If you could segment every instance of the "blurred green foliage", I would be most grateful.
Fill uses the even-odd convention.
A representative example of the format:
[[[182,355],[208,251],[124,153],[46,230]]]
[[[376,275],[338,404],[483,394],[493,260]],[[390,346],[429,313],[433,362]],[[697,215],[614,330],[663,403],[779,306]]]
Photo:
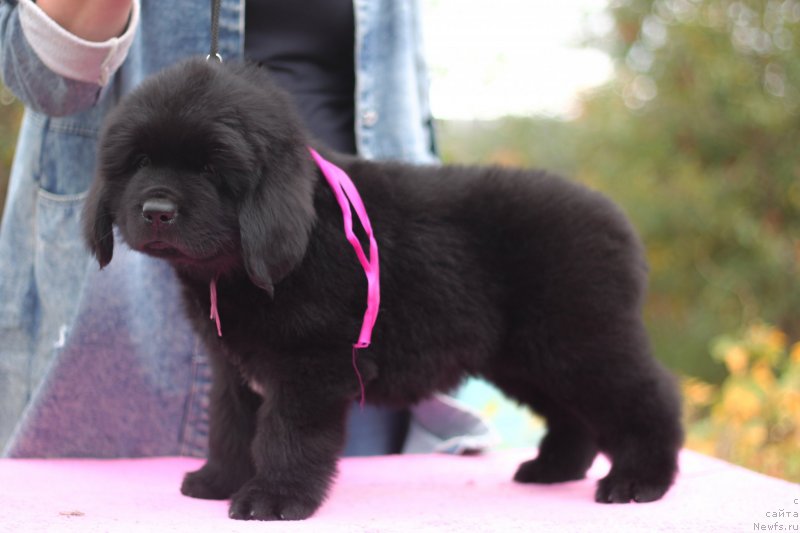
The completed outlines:
[[[0,214],[1,216],[5,203],[5,199],[11,164],[13,157],[17,133],[22,114],[22,106],[15,100],[13,96],[5,87],[0,84]]]
[[[759,319],[769,322],[796,339],[800,333],[800,286],[798,279],[800,212],[800,113],[800,0],[616,0],[609,5],[614,27],[607,35],[589,36],[592,45],[604,48],[616,62],[614,80],[582,97],[578,117],[569,121],[535,118],[509,118],[487,124],[445,123],[439,125],[443,158],[447,161],[475,161],[556,169],[608,194],[626,208],[646,243],[651,270],[651,291],[645,314],[658,356],[673,369],[717,383],[725,376],[724,367],[709,356],[709,344],[720,334],[740,331]]]

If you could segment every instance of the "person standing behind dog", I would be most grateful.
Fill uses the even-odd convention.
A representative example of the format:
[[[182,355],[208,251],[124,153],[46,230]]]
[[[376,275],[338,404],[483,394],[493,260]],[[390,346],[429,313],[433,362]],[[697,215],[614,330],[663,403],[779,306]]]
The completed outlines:
[[[0,4],[0,66],[5,84],[26,106],[14,160],[0,234],[0,446],[5,456],[100,456],[205,455],[210,374],[203,349],[183,317],[176,279],[166,263],[121,249],[110,267],[98,273],[81,241],[79,218],[84,195],[94,174],[96,143],[103,119],[119,99],[149,75],[190,55],[206,55],[209,45],[210,10],[208,2],[135,0],[3,0]],[[402,159],[419,163],[435,161],[425,68],[422,59],[418,1],[381,0],[317,0],[301,2],[225,0],[221,7],[219,52],[226,61],[245,58],[261,62],[274,72],[275,80],[295,96],[301,114],[314,136],[339,150],[377,159]],[[346,454],[368,454],[400,452],[408,427],[408,414],[367,408],[353,413]],[[472,448],[480,447],[487,432],[480,420],[435,399],[419,407],[434,435],[438,419],[444,438],[466,434]],[[414,423],[404,448],[429,452],[441,440],[423,430],[423,438],[415,438]]]

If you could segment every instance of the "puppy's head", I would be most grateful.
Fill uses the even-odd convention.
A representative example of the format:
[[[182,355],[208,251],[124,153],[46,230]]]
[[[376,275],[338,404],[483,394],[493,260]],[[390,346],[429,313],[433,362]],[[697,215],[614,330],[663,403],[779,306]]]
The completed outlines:
[[[302,260],[313,221],[313,166],[307,150],[305,136],[285,94],[273,85],[263,70],[255,66],[220,64],[195,58],[168,69],[152,77],[122,101],[108,117],[99,143],[98,174],[90,189],[84,212],[84,233],[88,245],[102,267],[111,262],[114,242],[113,225],[118,226],[120,236],[131,248],[170,261],[175,266],[199,277],[213,277],[242,267],[255,284],[268,291]]]

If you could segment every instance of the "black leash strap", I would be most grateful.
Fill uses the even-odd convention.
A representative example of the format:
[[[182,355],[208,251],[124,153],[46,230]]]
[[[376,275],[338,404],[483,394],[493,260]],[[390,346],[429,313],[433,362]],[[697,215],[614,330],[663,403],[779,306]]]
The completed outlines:
[[[214,59],[219,62],[223,62],[219,52],[219,21],[221,0],[211,0],[211,43],[209,55],[207,56],[206,60]]]

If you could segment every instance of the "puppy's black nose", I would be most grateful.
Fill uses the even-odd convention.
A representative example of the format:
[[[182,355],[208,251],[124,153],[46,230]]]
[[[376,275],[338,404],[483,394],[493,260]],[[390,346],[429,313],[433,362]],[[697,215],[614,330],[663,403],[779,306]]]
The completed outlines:
[[[143,205],[142,210],[142,216],[148,223],[163,224],[168,224],[173,222],[177,216],[177,206],[169,200],[161,198],[147,200]]]

